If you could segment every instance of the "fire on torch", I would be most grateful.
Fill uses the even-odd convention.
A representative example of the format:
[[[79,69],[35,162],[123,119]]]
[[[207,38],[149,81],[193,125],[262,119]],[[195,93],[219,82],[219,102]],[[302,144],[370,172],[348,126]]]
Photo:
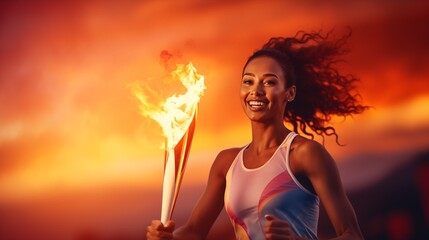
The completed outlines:
[[[205,88],[204,80],[204,76],[197,74],[195,67],[190,63],[187,65],[177,65],[177,68],[171,73],[171,77],[178,80],[183,84],[187,91],[181,95],[174,95],[168,98],[159,106],[155,106],[148,102],[147,97],[141,87],[137,85],[132,86],[133,93],[140,102],[139,110],[141,114],[154,120],[160,124],[165,138],[164,177],[163,181],[162,200],[161,221],[164,225],[171,218],[180,188],[191,146],[196,122],[198,104]]]

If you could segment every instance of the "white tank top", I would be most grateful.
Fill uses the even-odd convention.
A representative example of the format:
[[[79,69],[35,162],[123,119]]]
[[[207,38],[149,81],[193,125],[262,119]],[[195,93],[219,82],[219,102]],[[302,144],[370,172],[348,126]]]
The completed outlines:
[[[264,240],[264,228],[266,221],[264,215],[269,214],[281,219],[288,221],[296,235],[310,239],[317,239],[317,225],[319,213],[319,200],[317,196],[303,187],[291,172],[289,164],[289,153],[291,144],[293,140],[298,134],[291,132],[287,136],[283,142],[265,164],[255,169],[249,169],[245,167],[243,160],[243,152],[247,145],[239,152],[228,171],[226,178],[226,188],[224,197],[226,210],[234,227],[236,238],[242,240]]]

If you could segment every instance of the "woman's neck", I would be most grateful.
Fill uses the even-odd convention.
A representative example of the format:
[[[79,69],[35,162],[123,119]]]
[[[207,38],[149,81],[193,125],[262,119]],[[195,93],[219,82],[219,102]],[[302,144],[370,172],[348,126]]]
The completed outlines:
[[[252,122],[252,141],[249,147],[250,148],[257,152],[261,152],[262,151],[270,148],[277,147],[283,142],[286,137],[291,131],[284,126],[283,123],[279,124],[269,124],[269,125],[261,123],[256,122]]]

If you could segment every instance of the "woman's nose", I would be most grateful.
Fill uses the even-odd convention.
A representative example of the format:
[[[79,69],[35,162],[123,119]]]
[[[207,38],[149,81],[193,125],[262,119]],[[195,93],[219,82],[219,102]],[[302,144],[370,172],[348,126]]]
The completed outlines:
[[[264,94],[263,87],[261,85],[257,84],[255,84],[251,90],[251,95],[256,96],[263,96]]]

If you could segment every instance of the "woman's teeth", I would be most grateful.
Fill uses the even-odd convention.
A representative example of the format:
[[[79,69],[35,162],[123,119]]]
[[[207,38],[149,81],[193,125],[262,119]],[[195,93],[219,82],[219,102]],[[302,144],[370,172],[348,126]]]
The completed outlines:
[[[249,105],[252,106],[263,106],[266,104],[264,102],[258,101],[249,101]]]

